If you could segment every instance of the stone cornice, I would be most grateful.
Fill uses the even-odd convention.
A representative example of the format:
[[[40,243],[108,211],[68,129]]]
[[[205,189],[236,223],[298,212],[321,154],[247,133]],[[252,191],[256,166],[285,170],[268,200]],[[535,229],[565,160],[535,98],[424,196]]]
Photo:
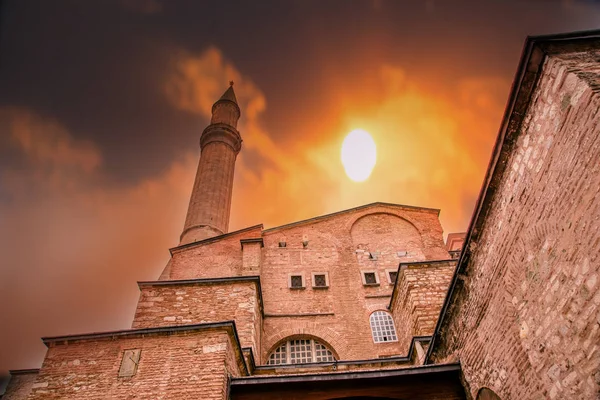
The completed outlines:
[[[250,238],[248,239],[241,239],[240,242],[243,250],[244,243],[245,244],[260,243],[261,247],[264,247],[264,243],[263,238]]]
[[[202,150],[208,143],[221,142],[229,146],[237,154],[241,149],[242,140],[239,132],[232,126],[222,123],[214,123],[205,128],[200,138],[200,146]]]

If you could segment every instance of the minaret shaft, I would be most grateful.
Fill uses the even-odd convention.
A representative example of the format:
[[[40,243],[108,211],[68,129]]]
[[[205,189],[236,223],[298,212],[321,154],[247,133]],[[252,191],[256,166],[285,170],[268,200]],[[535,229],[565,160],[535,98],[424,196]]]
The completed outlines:
[[[201,155],[193,188],[183,231],[180,238],[180,245],[186,244],[227,233],[228,229],[231,205],[235,164],[236,158],[241,148],[241,137],[236,128],[240,112],[231,86],[220,100],[213,105],[211,123],[203,132],[200,139]]]

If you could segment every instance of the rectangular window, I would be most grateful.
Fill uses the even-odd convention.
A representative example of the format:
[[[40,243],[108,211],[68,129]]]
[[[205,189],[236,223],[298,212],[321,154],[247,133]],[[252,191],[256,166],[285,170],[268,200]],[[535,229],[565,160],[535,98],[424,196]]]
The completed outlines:
[[[386,272],[388,280],[388,282],[390,285],[394,285],[396,281],[398,272],[396,271],[398,270],[387,269]]]
[[[289,287],[293,289],[302,289],[305,287],[304,282],[304,276],[301,274],[290,274],[289,277]]]
[[[379,285],[379,280],[378,275],[376,271],[362,271],[362,277],[363,285],[370,286],[374,286]]]
[[[314,273],[313,271],[312,276],[312,284],[313,288],[327,288],[329,287],[328,274],[324,272],[322,273]]]

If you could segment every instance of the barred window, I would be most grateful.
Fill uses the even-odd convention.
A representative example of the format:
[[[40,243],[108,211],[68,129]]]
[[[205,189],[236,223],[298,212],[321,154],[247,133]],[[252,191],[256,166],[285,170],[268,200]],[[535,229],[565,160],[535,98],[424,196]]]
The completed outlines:
[[[314,286],[321,287],[327,286],[326,282],[325,275],[319,274],[320,275],[315,275],[314,280],[315,278]]]
[[[310,339],[294,339],[283,343],[272,352],[268,359],[267,364],[268,365],[294,364],[320,362],[333,362],[335,359],[332,352],[323,344],[316,340]]]
[[[328,276],[327,272],[313,272],[312,275],[312,286],[315,288],[327,288],[329,287],[329,283]]]
[[[363,285],[379,285],[379,281],[378,276],[376,271],[361,271],[363,283]]]
[[[293,289],[302,289],[305,287],[304,280],[304,276],[301,274],[290,274],[289,277],[289,287]]]
[[[378,283],[376,281],[375,273],[365,273],[365,282],[368,284],[374,284]]]
[[[397,337],[394,325],[393,320],[390,314],[384,311],[376,311],[370,315],[370,324],[372,332],[373,339],[375,343],[389,342],[393,341],[397,341]]]

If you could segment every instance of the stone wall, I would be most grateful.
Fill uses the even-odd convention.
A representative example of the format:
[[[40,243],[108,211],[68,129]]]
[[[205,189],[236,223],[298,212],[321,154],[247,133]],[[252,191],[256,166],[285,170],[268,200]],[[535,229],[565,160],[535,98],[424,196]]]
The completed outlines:
[[[390,310],[394,319],[400,343],[404,346],[402,350],[406,354],[411,340],[414,336],[432,336],[456,265],[456,261],[444,261],[442,262],[421,262],[401,265],[395,296],[392,298]]]
[[[599,287],[600,259],[600,122],[598,94],[588,86],[591,78],[596,79],[598,52],[556,56],[546,59],[538,85],[534,91],[521,128],[506,146],[513,146],[504,171],[494,186],[495,191],[476,242],[470,242],[471,256],[457,287],[457,292],[434,355],[436,361],[459,359],[472,397],[482,387],[489,387],[503,399],[592,399],[598,397],[600,378],[600,292]]]
[[[78,340],[50,344],[47,355],[33,388],[30,400],[43,399],[120,399],[143,398],[179,399],[226,399],[228,375],[240,376],[234,353],[234,349],[228,333],[223,330],[208,330],[181,334],[157,335]],[[129,349],[141,349],[140,357],[135,375],[131,377],[118,377],[124,352]]]
[[[132,329],[196,324],[234,320],[242,347],[252,347],[254,354],[259,354],[260,346],[262,313],[258,290],[258,280],[244,281],[208,281],[174,282],[167,285],[163,282],[151,283],[144,283],[140,285],[141,293],[133,322]]]
[[[11,375],[9,383],[5,391],[4,396],[0,395],[3,400],[17,400],[26,399],[31,392],[34,384],[40,370],[21,370],[19,371],[10,371]]]

